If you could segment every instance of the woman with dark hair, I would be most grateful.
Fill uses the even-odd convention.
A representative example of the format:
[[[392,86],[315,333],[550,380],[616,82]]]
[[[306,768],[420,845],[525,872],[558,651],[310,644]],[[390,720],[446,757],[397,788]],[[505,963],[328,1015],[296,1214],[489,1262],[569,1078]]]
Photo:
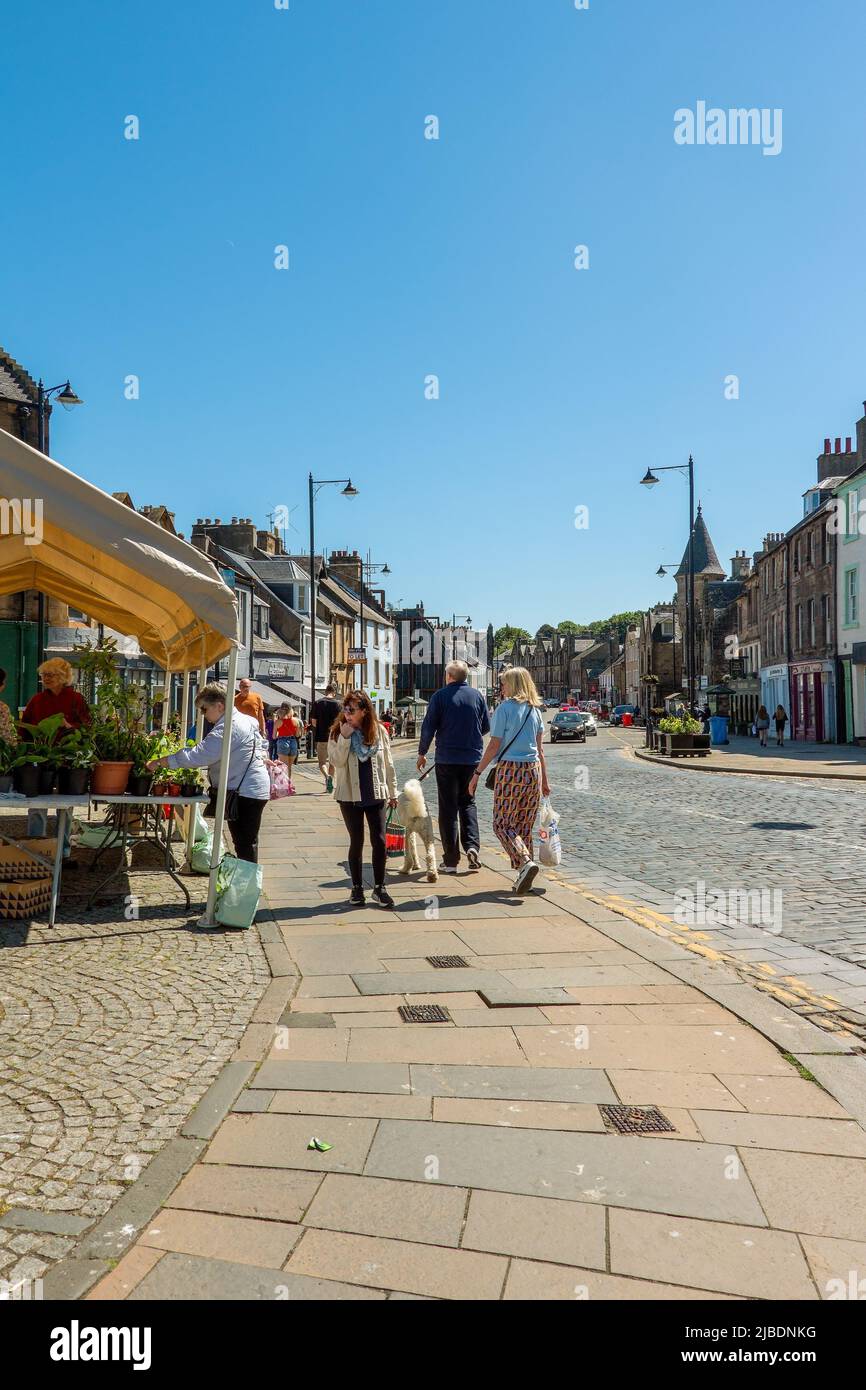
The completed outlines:
[[[372,897],[377,906],[392,909],[395,905],[385,886],[386,850],[386,804],[394,808],[397,802],[396,778],[387,730],[378,722],[372,702],[362,690],[350,690],[345,697],[341,711],[331,727],[328,748],[328,761],[335,769],[335,794],[350,838],[348,859],[352,886],[350,902],[358,906],[365,905],[362,871],[365,820],[371,841],[374,886]]]

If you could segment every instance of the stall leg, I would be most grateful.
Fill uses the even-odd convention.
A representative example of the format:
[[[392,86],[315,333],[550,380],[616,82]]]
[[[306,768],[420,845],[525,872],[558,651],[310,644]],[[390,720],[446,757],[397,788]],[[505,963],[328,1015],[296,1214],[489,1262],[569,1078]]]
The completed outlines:
[[[53,873],[50,906],[48,926],[54,928],[55,922],[62,868],[64,843],[68,812],[64,807],[57,807],[57,843]]]

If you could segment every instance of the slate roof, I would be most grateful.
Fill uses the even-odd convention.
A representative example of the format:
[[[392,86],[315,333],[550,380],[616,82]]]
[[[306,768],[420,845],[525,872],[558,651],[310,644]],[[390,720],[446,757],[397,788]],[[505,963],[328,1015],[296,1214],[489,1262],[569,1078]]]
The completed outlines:
[[[723,578],[726,572],[719,560],[702,515],[702,510],[699,503],[693,531],[694,572],[696,575],[716,575]],[[680,566],[676,573],[677,577],[689,575],[689,547],[687,542]]]
[[[38,396],[37,385],[21,365],[0,347],[0,398],[31,404],[37,401]]]

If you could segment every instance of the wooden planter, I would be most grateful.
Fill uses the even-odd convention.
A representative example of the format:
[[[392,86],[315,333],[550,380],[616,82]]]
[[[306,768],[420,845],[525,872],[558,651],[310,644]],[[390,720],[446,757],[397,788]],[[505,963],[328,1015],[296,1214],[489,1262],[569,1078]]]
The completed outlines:
[[[710,750],[710,736],[706,734],[681,734],[657,733],[658,743],[657,748],[666,756],[671,757],[682,756],[707,755]]]

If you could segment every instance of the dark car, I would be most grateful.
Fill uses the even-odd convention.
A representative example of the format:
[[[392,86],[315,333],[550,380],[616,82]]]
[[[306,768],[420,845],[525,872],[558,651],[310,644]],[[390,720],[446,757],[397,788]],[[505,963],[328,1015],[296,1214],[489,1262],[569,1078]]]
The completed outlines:
[[[625,713],[631,715],[633,721],[638,712],[636,706],[631,704],[622,704],[616,706],[610,711],[610,726],[619,726],[622,722],[622,718]]]
[[[554,717],[550,726],[550,740],[553,744],[561,738],[569,738],[582,742],[586,742],[586,728],[584,720],[578,711],[560,711]]]

